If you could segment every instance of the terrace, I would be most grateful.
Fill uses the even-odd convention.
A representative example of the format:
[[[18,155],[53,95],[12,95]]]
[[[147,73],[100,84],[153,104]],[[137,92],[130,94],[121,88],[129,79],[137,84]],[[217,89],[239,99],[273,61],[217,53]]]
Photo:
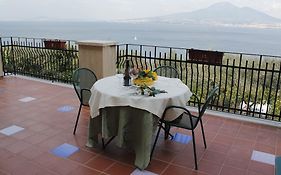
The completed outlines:
[[[72,134],[74,124],[78,108],[79,102],[73,89],[69,84],[55,83],[65,76],[46,76],[58,74],[39,74],[40,78],[52,80],[54,82],[43,80],[27,78],[26,76],[37,76],[33,73],[14,65],[9,67],[4,61],[4,68],[6,75],[0,79],[0,130],[15,125],[20,128],[19,132],[7,134],[3,134],[3,130],[0,131],[0,174],[76,174],[130,174],[135,171],[134,160],[134,155],[132,151],[115,146],[114,141],[104,150],[100,148],[86,148],[89,117],[89,109],[83,108],[76,135]],[[222,105],[218,102],[210,108],[209,112],[203,119],[208,148],[204,150],[200,129],[196,129],[198,161],[199,169],[194,171],[193,151],[191,142],[181,143],[169,140],[165,141],[160,138],[152,160],[146,171],[162,175],[174,174],[223,175],[240,174],[257,175],[274,174],[274,162],[272,162],[272,156],[281,154],[281,129],[267,123],[279,125],[279,111],[268,110],[265,112],[260,110],[240,109],[237,104],[230,108],[231,104]],[[204,70],[204,66],[196,69],[192,68],[195,72],[191,73],[181,72],[181,80],[194,83],[189,85],[195,93],[202,93],[202,98],[206,92],[200,88],[196,88],[204,80],[193,78],[201,75],[198,70]],[[75,146],[80,149],[66,158],[60,158],[53,153],[54,149],[65,143]],[[140,53],[134,53],[124,49],[123,54],[119,54],[119,63],[124,58],[141,58]],[[270,77],[260,82],[272,80],[275,70],[273,65],[271,73],[268,69],[250,69],[250,71],[258,71],[264,76],[268,75]],[[226,86],[223,82],[228,82],[222,77],[213,77],[211,73],[202,74]],[[250,122],[234,119],[233,114],[242,114],[239,118],[256,118]],[[260,100],[278,101],[263,94],[263,97],[255,97]],[[218,65],[210,68],[213,64],[205,67],[206,71],[220,69]],[[191,134],[185,130],[173,129],[173,133]],[[173,57],[166,56],[166,60],[176,60],[177,56]],[[149,60],[153,54],[147,52],[145,58]],[[271,88],[269,96],[275,94],[275,89]],[[236,71],[236,66],[232,66],[229,71]],[[148,61],[148,67],[157,62]],[[231,99],[231,97],[224,95],[221,99]],[[21,53],[26,53],[18,50],[14,55]],[[256,84],[250,83],[250,86],[256,88]],[[272,108],[278,108],[272,102]],[[142,61],[134,63],[139,65]],[[265,91],[261,88],[262,95]],[[41,49],[41,55],[45,50]],[[204,85],[210,85],[211,81]],[[235,88],[230,92],[236,92]],[[194,106],[191,100],[190,106]],[[260,124],[262,121],[268,124]],[[243,72],[246,77],[247,71]],[[248,69],[239,67],[237,69]],[[37,61],[42,65],[42,61]],[[9,74],[14,73],[18,75]]]

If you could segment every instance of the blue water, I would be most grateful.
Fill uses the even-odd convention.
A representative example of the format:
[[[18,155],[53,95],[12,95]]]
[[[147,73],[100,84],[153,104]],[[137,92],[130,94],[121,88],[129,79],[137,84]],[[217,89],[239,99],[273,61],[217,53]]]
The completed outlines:
[[[175,24],[139,23],[124,23],[102,22],[0,22],[0,36],[38,37],[41,38],[51,38],[73,40],[112,40],[121,43],[158,45],[163,46],[203,49],[225,51],[240,52],[275,55],[281,55],[281,29],[260,29],[246,28],[224,27],[220,27],[201,25]]]

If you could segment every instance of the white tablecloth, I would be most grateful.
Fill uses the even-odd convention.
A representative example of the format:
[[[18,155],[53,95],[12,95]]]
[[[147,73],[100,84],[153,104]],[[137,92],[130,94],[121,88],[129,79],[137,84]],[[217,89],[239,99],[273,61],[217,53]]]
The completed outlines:
[[[137,92],[137,86],[123,86],[123,75],[117,73],[117,75],[104,78],[99,80],[95,83],[91,89],[91,97],[89,101],[90,111],[92,119],[93,118],[99,115],[99,110],[106,107],[123,106],[128,106],[145,110],[161,118],[166,107],[170,105],[185,106],[189,100],[192,94],[188,87],[184,84],[179,79],[173,78],[169,78],[158,76],[158,80],[152,85],[158,89],[167,91],[167,93],[156,94],[156,97],[142,95]],[[183,111],[169,111],[166,120],[172,120],[176,118]]]

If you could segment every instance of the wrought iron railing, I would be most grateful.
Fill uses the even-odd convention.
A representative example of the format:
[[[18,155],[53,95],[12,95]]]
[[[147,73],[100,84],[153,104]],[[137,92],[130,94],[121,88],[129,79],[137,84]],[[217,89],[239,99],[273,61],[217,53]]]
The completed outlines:
[[[200,97],[201,103],[204,103],[204,100],[210,89],[215,85],[219,86],[219,95],[215,102],[211,104],[211,109],[221,111],[277,121],[281,121],[281,96],[280,92],[281,60],[281,56],[262,55],[242,53],[222,52],[205,51],[192,49],[130,44],[117,45],[117,70],[123,73],[125,60],[129,59],[132,66],[145,69],[153,69],[159,66],[164,65],[172,66],[178,70],[180,79],[195,93]],[[3,61],[3,69],[5,74],[17,74],[30,76],[55,81],[70,83],[73,71],[78,67],[78,48],[75,41],[49,40],[38,38],[1,37],[0,40],[0,45]],[[194,100],[190,99],[189,105],[195,105]]]
[[[117,46],[117,70],[123,73],[125,60],[129,58],[131,66],[144,69],[153,69],[159,66],[164,65],[172,66],[178,70],[180,78],[191,90],[199,96],[202,103],[209,91],[214,85],[219,86],[219,95],[215,102],[211,105],[211,109],[221,111],[255,117],[269,120],[280,121],[281,109],[280,79],[281,67],[281,56],[262,55],[242,53],[222,52],[204,51],[200,50],[143,45],[127,44]],[[189,105],[195,105],[194,100],[190,99]]]
[[[16,74],[29,76],[54,81],[69,83],[71,82],[72,74],[75,69],[78,68],[78,49],[77,45],[75,41],[53,40],[38,38],[7,37],[0,37],[0,47],[2,55],[3,63],[3,69],[5,74]]]

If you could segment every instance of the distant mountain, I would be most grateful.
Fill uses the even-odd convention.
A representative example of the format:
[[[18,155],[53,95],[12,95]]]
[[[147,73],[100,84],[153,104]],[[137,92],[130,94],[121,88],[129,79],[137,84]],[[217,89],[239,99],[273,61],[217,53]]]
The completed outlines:
[[[195,23],[221,25],[276,25],[281,27],[281,19],[275,18],[266,14],[251,8],[247,7],[243,7],[241,8],[227,2],[221,2],[212,5],[206,8],[190,12],[186,12],[156,17],[143,19],[139,19],[139,21],[148,21],[176,23],[191,23],[189,22]]]

